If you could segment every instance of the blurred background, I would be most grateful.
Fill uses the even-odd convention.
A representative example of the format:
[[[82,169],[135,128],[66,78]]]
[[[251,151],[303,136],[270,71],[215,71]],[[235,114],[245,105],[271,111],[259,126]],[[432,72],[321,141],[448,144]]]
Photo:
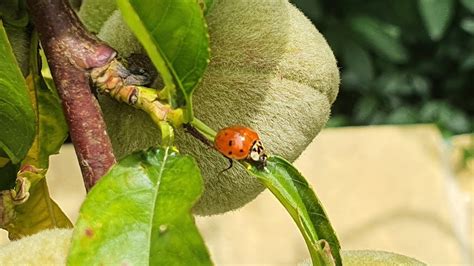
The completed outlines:
[[[339,221],[335,222],[346,248],[377,248],[396,251],[419,258],[430,264],[456,265],[473,265],[473,243],[474,145],[474,0],[400,0],[396,1],[358,0],[291,0],[295,5],[308,17],[325,37],[337,58],[341,73],[341,86],[328,126],[337,128],[324,130],[312,145],[321,151],[338,157],[340,167],[350,170],[335,170],[325,164],[312,170],[322,173],[317,180],[340,178],[339,189],[326,184],[327,189],[347,193],[343,198],[334,196],[334,201],[346,201],[333,211],[334,215],[342,214],[338,219],[351,219],[346,231]],[[352,206],[367,214],[373,207],[386,210],[366,215],[366,220],[353,219],[353,212],[341,210],[348,199],[359,203]],[[324,140],[332,140],[333,149],[320,150]],[[435,126],[406,126],[428,122]],[[367,125],[383,125],[387,124],[400,126],[373,127]],[[349,150],[355,153],[354,157],[346,154]],[[329,208],[334,203],[327,197]],[[328,164],[335,164],[333,160],[327,159]],[[322,191],[322,197],[331,192]],[[357,197],[353,190],[360,189]],[[346,181],[353,185],[340,185]],[[436,207],[429,209],[435,201]],[[335,152],[336,147],[343,151]],[[353,128],[346,126],[365,126]],[[357,179],[361,184],[355,186]]]
[[[339,94],[334,106],[329,126],[388,124],[434,123],[438,126],[445,136],[462,133],[473,132],[474,122],[474,0],[400,0],[396,1],[358,0],[293,0],[292,2],[311,20],[325,37],[336,55],[341,72],[342,83]]]

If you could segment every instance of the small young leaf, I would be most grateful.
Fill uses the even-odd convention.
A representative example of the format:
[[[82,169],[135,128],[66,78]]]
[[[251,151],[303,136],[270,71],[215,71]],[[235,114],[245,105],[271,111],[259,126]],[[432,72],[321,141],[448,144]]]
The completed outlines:
[[[337,266],[341,265],[340,246],[338,239],[319,200],[310,186],[303,176],[288,162],[282,158],[277,156],[270,156],[265,170],[260,170],[255,167],[250,168],[250,173],[257,177],[278,199],[287,210],[294,220],[303,235],[311,255],[313,261],[313,265],[325,265],[326,258],[322,249],[320,240],[325,240],[329,244],[332,256]]]
[[[418,8],[427,30],[432,40],[438,40],[442,38],[446,29],[447,29],[452,17],[454,13],[454,0],[418,0]]]
[[[15,164],[19,163],[26,155],[33,141],[35,132],[35,120],[33,111],[28,94],[27,86],[14,56],[2,23],[0,20],[0,96],[0,148],[7,154],[11,161]]]
[[[191,97],[194,89],[202,77],[209,61],[209,38],[203,13],[197,1],[189,0],[176,1],[168,0],[157,1],[151,0],[118,0],[118,5],[124,19],[144,47],[161,76],[165,85],[164,89],[174,108],[186,106],[185,118],[188,123],[193,118],[191,102]]]
[[[26,166],[18,174],[15,187],[11,190],[5,190],[0,193],[2,199],[0,208],[1,212],[0,226],[9,232],[9,238],[13,240],[21,238],[25,236],[31,235],[48,228],[72,228],[71,223],[54,201],[50,200],[45,179],[46,170],[38,169],[31,166]]]
[[[202,181],[199,170],[193,158],[181,155],[169,148],[159,148],[135,153],[126,157],[111,169],[95,186],[90,192],[81,208],[79,218],[73,234],[72,243],[68,260],[68,265],[208,265],[212,264],[203,240],[198,231],[191,213],[191,209],[203,191]]]

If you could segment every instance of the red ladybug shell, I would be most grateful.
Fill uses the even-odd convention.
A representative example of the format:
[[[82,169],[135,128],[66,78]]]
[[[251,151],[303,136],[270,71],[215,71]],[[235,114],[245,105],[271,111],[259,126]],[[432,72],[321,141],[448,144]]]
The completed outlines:
[[[246,127],[240,126],[232,126],[225,128],[221,129],[217,134],[214,140],[214,145],[217,150],[225,156],[232,159],[241,160],[248,158],[253,145],[256,141],[260,139],[257,133],[251,129]]]

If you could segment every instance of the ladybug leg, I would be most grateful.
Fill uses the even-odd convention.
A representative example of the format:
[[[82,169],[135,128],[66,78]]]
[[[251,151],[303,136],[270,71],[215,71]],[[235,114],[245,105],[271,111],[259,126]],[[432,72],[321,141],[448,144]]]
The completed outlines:
[[[224,171],[226,171],[233,167],[233,160],[229,158],[228,157],[229,163],[228,169],[227,167]]]
[[[232,168],[233,166],[233,160],[230,158],[226,157],[229,161],[229,166],[225,169],[220,171],[218,175],[219,176],[223,173]]]

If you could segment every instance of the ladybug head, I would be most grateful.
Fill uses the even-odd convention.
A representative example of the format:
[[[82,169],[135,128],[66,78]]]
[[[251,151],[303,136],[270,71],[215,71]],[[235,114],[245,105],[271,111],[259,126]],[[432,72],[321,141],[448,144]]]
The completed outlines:
[[[258,168],[263,168],[266,166],[267,160],[267,155],[265,154],[265,150],[261,141],[260,140],[256,140],[253,144],[248,157],[250,160],[258,164]]]

